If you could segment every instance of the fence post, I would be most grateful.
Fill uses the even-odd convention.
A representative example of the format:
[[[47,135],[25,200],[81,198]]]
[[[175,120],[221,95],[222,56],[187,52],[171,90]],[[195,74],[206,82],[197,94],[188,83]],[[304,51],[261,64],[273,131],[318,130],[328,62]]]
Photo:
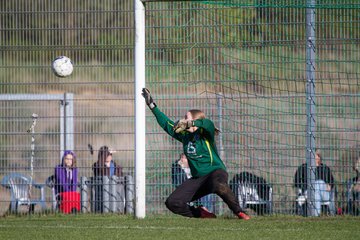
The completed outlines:
[[[99,203],[102,205],[103,213],[108,213],[110,209],[109,198],[110,200],[110,180],[108,176],[103,176],[102,179],[102,203]]]
[[[74,103],[73,105],[74,99],[73,100],[74,96],[72,93],[64,93],[64,125],[65,134],[64,138],[65,144],[65,149],[68,150],[73,150],[74,148]]]
[[[116,187],[118,183],[118,177],[114,175],[110,177],[109,186],[109,202],[110,212],[115,213],[117,209],[117,202]]]
[[[223,124],[223,104],[222,97],[223,99],[223,95],[220,91],[220,93],[216,94],[217,104],[218,122],[218,126],[220,131],[218,135],[219,140],[219,144],[218,148],[220,156],[220,157],[224,162],[224,155],[223,138],[222,130]]]
[[[90,181],[90,208],[91,208],[90,210],[93,214],[96,210],[96,204],[95,187],[96,187],[95,184],[95,177],[92,177]]]
[[[122,214],[125,213],[125,204],[126,200],[125,199],[126,195],[125,190],[125,184],[126,182],[124,177],[119,177],[118,180],[116,187],[116,195],[117,207],[116,211]]]
[[[88,181],[87,177],[83,176],[80,179],[80,184],[81,202],[81,212],[84,213],[88,212],[88,198],[89,194],[88,193],[88,184],[87,186]]]
[[[315,192],[314,188],[315,180],[315,172],[316,168],[315,161],[315,105],[315,20],[315,10],[316,0],[307,0],[306,19],[306,37],[307,39],[306,44],[306,75],[307,79],[306,88],[306,114],[307,118],[306,131],[306,149],[307,177],[307,203],[308,201],[307,210],[307,216],[315,216]]]
[[[126,175],[125,178],[125,213],[128,214],[133,214],[134,212],[134,184],[133,177],[130,175]]]

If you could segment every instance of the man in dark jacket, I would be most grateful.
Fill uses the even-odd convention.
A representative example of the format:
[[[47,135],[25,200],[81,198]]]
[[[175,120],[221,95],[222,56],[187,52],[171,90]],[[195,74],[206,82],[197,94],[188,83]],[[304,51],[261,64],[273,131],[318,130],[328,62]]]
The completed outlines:
[[[330,199],[332,198],[331,194],[334,194],[334,178],[329,167],[322,162],[321,152],[317,149],[315,156],[316,169],[315,174],[315,186],[314,184],[315,192],[315,206],[316,212],[317,217],[321,211],[321,202],[327,201],[331,201],[329,206],[331,212],[335,212],[335,203]],[[307,163],[303,163],[298,169],[295,174],[294,183],[295,187],[301,190],[301,194],[306,200],[307,196],[307,190],[308,186],[307,181],[307,167],[308,169]]]

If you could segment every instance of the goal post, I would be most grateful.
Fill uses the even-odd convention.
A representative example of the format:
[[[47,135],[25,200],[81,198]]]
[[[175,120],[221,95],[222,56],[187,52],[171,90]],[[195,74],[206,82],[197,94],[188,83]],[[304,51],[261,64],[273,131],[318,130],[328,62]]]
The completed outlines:
[[[146,186],[145,172],[146,164],[145,143],[146,120],[145,118],[146,114],[145,103],[141,95],[142,88],[145,88],[145,8],[143,2],[140,0],[134,0],[135,22],[135,75],[134,73],[135,79],[135,214],[136,218],[144,218],[146,214],[146,206],[145,202],[146,198],[145,194]]]
[[[169,116],[176,118],[191,106],[206,110],[207,114],[221,129],[218,148],[230,175],[245,171],[255,173],[274,184],[274,200],[278,205],[275,210],[282,213],[294,213],[293,200],[297,199],[298,189],[294,188],[295,173],[302,164],[307,163],[307,216],[314,216],[315,149],[325,151],[325,161],[332,169],[338,181],[334,185],[344,188],[341,184],[351,175],[351,159],[344,154],[359,144],[356,123],[358,116],[358,55],[342,53],[358,53],[360,49],[352,39],[359,39],[359,34],[354,30],[358,23],[356,12],[360,4],[350,4],[345,1],[328,0],[328,5],[315,0],[299,1],[258,1],[222,0],[217,1],[163,0],[135,0],[135,112],[136,116],[135,137],[136,217],[144,219],[147,207],[149,212],[164,210],[164,201],[173,188],[169,161],[183,150],[171,142],[165,146],[166,139],[158,138],[158,126],[153,122],[146,123],[146,113],[150,114],[141,95],[142,88],[149,85],[153,93],[160,92],[157,100]],[[344,199],[339,199],[340,204],[344,206]],[[146,178],[145,168],[150,170]]]

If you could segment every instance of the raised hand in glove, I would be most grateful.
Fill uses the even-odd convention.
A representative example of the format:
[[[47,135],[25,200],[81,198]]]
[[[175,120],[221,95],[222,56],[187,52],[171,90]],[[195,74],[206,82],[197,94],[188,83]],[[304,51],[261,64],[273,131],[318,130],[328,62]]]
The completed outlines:
[[[156,105],[153,100],[149,90],[147,88],[143,88],[142,91],[142,95],[144,98],[146,103],[150,109],[152,109],[156,107]]]
[[[186,130],[187,129],[188,129],[193,126],[193,121],[191,120],[182,119],[175,122],[173,129],[176,133],[179,133]]]

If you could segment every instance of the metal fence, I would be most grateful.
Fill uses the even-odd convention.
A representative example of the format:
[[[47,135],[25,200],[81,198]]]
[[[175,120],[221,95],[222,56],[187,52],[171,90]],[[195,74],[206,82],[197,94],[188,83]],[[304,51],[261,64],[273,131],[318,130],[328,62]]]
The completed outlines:
[[[156,1],[146,3],[146,85],[152,92],[158,106],[172,119],[181,118],[189,108],[200,108],[223,130],[217,139],[219,151],[228,169],[230,180],[242,172],[249,172],[265,180],[272,186],[272,213],[296,214],[297,190],[294,186],[294,175],[299,165],[306,161],[307,114],[306,77],[306,6],[289,0],[277,3],[262,1],[231,1],[234,5],[222,4],[230,1],[217,1],[218,4],[187,1]],[[55,166],[59,164],[64,150],[72,150],[76,153],[79,179],[93,177],[93,166],[101,146],[107,145],[117,152],[113,153],[113,160],[123,167],[123,176],[134,176],[134,26],[133,1],[72,1],[68,0],[58,1],[42,0],[35,4],[20,0],[0,2],[0,110],[0,179],[15,172],[31,176],[32,135],[27,132],[32,123],[32,113],[38,114],[34,135],[35,145],[33,162],[34,198],[37,190],[35,182],[44,187],[45,210],[36,205],[35,211],[53,211],[53,199],[52,188],[46,185],[49,176],[53,175]],[[349,181],[355,177],[359,158],[360,87],[359,83],[360,39],[359,4],[355,1],[330,1],[326,6],[322,4],[314,6],[315,52],[315,146],[322,151],[323,162],[331,168],[336,184],[336,207],[344,211],[349,208]],[[170,214],[163,203],[173,189],[171,167],[181,152],[181,146],[169,137],[158,126],[149,110],[146,119],[146,209],[148,214]],[[69,78],[56,78],[51,71],[51,62],[57,55],[66,55],[73,59],[75,70]],[[9,188],[0,187],[0,215],[8,211],[11,198]],[[215,210],[219,215],[230,213],[220,199],[216,199]]]

